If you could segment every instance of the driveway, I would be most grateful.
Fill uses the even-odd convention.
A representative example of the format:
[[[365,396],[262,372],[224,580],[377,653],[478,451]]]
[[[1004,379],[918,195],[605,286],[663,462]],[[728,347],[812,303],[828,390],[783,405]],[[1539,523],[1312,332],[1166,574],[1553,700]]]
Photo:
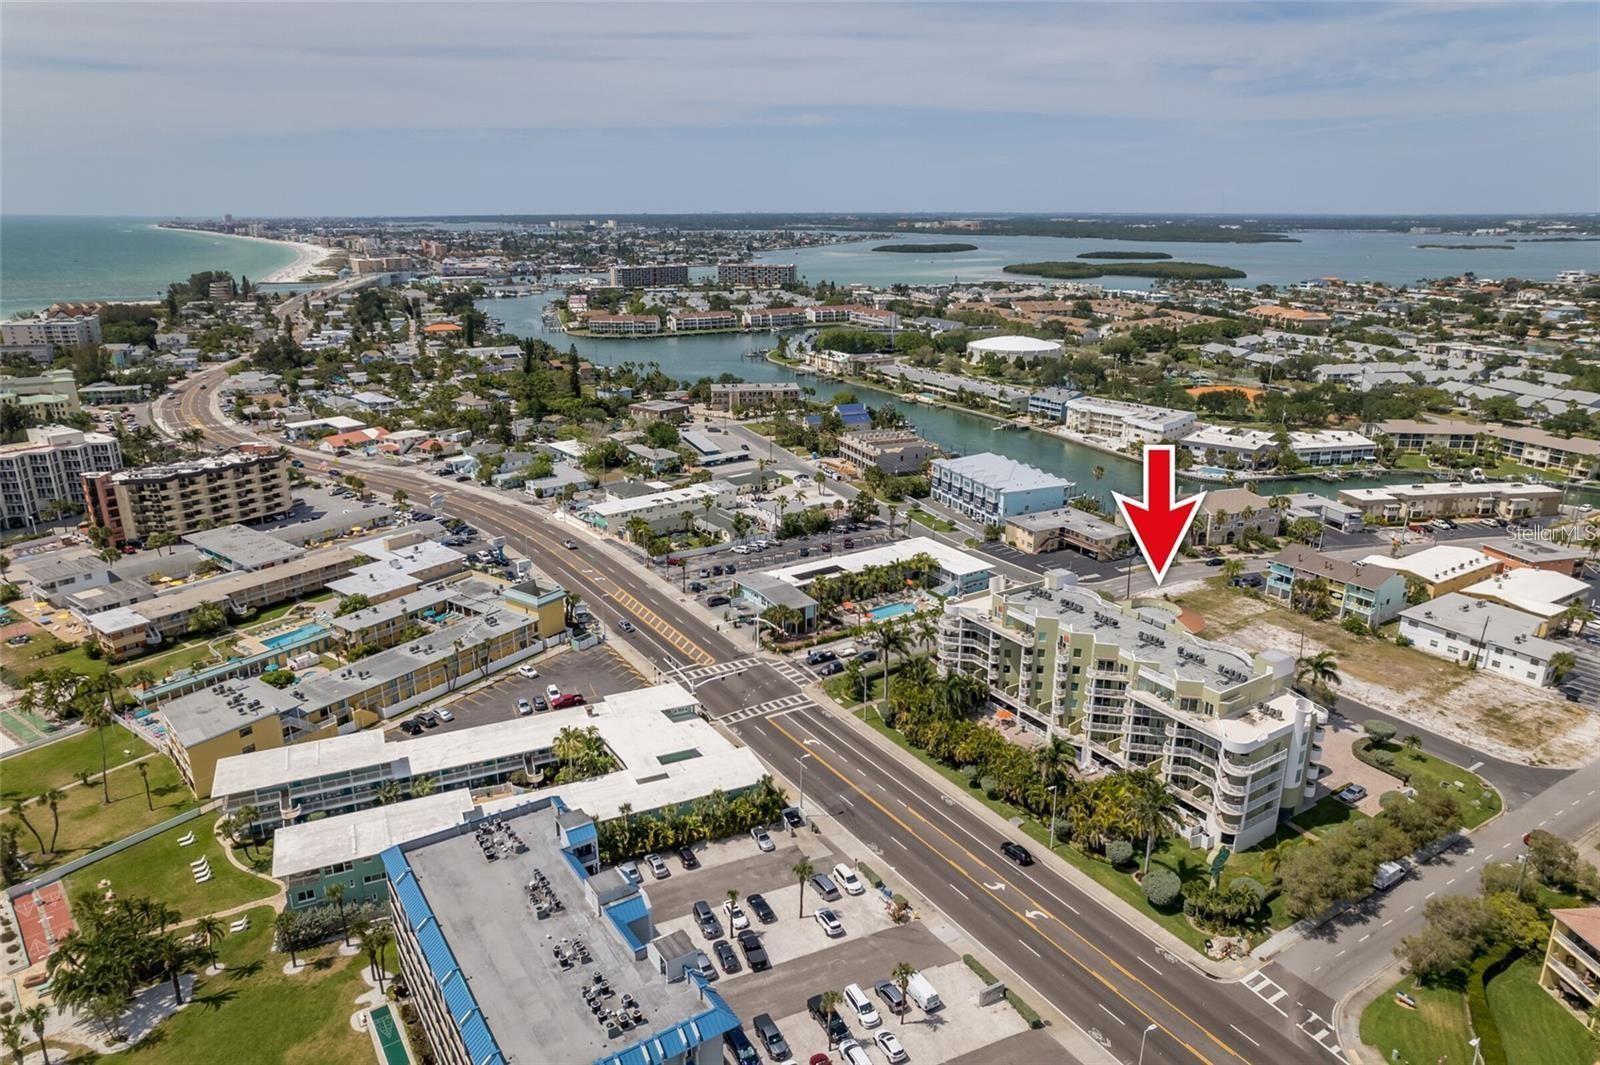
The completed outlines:
[[[1318,784],[1333,792],[1352,782],[1366,788],[1368,793],[1356,806],[1364,813],[1375,815],[1380,812],[1379,798],[1385,792],[1398,789],[1401,785],[1398,779],[1359,760],[1352,751],[1352,744],[1363,737],[1364,733],[1360,726],[1335,715],[1327,726],[1320,763],[1325,768]]]

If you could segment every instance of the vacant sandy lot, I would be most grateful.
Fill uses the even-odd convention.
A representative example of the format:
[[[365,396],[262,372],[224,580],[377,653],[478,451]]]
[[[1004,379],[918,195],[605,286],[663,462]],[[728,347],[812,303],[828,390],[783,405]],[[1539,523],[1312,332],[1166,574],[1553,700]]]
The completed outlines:
[[[1167,595],[1202,615],[1207,623],[1201,636],[1252,651],[1276,648],[1304,657],[1329,649],[1338,657],[1343,681],[1338,693],[1499,756],[1533,764],[1562,766],[1582,764],[1600,739],[1600,717],[1549,689],[1539,689],[1464,667],[1385,641],[1352,635],[1335,624],[1315,621],[1262,600],[1204,581],[1170,587]]]

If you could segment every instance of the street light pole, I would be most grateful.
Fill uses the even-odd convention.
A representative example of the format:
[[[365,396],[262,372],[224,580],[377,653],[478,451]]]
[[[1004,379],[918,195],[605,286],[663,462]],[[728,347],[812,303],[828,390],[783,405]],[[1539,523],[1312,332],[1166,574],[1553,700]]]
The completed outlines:
[[[1138,1059],[1138,1065],[1142,1065],[1144,1056],[1146,1042],[1149,1034],[1158,1027],[1156,1023],[1152,1023],[1145,1028],[1141,1037],[1140,1048]]]
[[[1058,785],[1051,785],[1047,789],[1051,795],[1051,816],[1049,846],[1052,851],[1055,849],[1057,838],[1056,830],[1057,826],[1057,799]]]
[[[799,799],[798,808],[803,818],[805,813],[804,808],[804,801],[805,791],[804,786],[806,763],[811,757],[810,752],[802,755],[799,761],[800,765],[799,788]]]

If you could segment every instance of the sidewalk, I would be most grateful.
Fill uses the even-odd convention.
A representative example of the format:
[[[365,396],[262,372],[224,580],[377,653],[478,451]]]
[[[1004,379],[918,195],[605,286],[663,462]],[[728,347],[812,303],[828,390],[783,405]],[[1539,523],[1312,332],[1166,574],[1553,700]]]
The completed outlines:
[[[1261,967],[1263,960],[1258,954],[1239,961],[1215,961],[1199,955],[1184,941],[1150,920],[1104,888],[1052,850],[1042,859],[1075,887],[1098,902],[1130,928],[1182,963],[1216,981],[1236,981]],[[879,751],[913,769],[937,792],[952,797],[990,823],[998,834],[1006,835],[1015,831],[1014,826],[987,806],[973,801],[915,756],[885,739],[853,713],[841,707],[818,685],[811,685],[804,690],[822,708],[831,710],[835,721],[848,721],[850,727],[868,737]],[[1290,929],[1268,940],[1268,944],[1289,933]]]

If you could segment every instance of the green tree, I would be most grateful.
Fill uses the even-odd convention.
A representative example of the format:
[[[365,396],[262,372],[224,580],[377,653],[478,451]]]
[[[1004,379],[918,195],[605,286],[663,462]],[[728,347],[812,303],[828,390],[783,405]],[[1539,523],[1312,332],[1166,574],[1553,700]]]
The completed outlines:
[[[279,952],[290,954],[292,968],[298,968],[297,950],[298,946],[297,938],[299,931],[295,915],[292,911],[285,909],[277,914],[273,922],[276,935],[276,948]]]
[[[369,596],[362,593],[354,593],[343,597],[335,611],[335,617],[341,617],[372,606]]]
[[[831,1024],[832,1016],[843,999],[842,994],[835,989],[830,988],[821,992],[819,1005],[824,1024],[828,1032],[828,1049],[833,1049],[835,1042],[833,1025]]]
[[[1154,843],[1157,837],[1173,830],[1178,822],[1180,807],[1176,793],[1155,768],[1147,768],[1134,774],[1133,791],[1126,813],[1129,826],[1145,838],[1145,848],[1142,869],[1144,875],[1148,875]]]
[[[38,797],[38,802],[48,807],[52,818],[52,835],[50,845],[50,853],[55,854],[59,830],[59,804],[66,796],[58,788],[50,787]]]
[[[816,870],[809,860],[802,858],[791,866],[791,872],[796,876],[799,883],[799,909],[798,916],[804,918],[804,895],[807,882]]]
[[[38,850],[41,855],[47,852],[43,839],[37,829],[27,817],[26,808],[22,801],[14,801],[11,805],[8,812],[22,824],[34,837],[38,846]]]
[[[907,992],[909,981],[917,972],[916,968],[907,962],[902,961],[897,963],[891,971],[890,978],[900,991],[900,997],[903,1007],[900,1017],[900,1025],[904,1024],[906,1015],[910,1012]]]
[[[1331,692],[1331,688],[1343,684],[1337,657],[1332,651],[1325,650],[1297,660],[1296,686],[1323,693]]]
[[[31,1028],[37,1042],[43,1065],[49,1065],[50,1061],[48,1050],[45,1040],[45,1029],[49,1015],[48,1008],[40,1002],[20,1012],[20,1019]]]

